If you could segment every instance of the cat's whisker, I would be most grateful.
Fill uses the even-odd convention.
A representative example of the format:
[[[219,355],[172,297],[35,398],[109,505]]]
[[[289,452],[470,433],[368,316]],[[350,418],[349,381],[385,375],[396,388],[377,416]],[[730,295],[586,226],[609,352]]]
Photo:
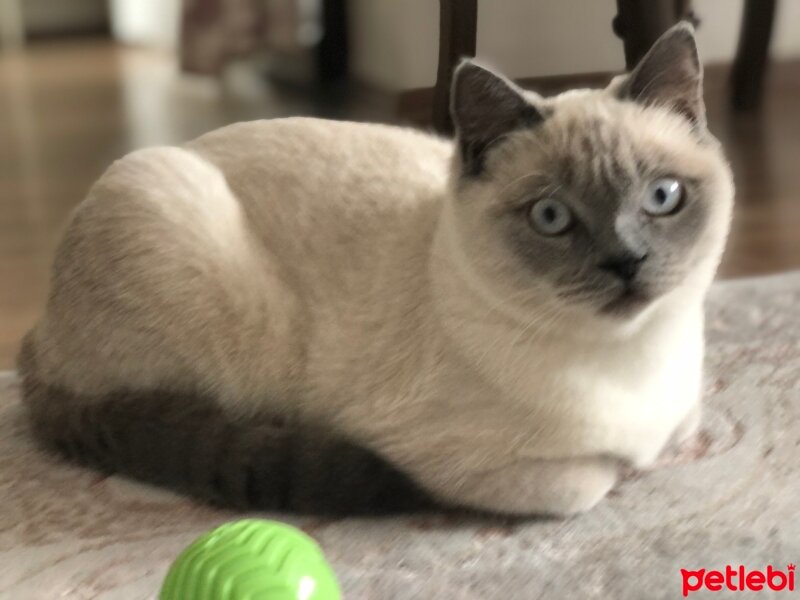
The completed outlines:
[[[559,309],[555,307],[540,307],[539,312],[533,316],[531,320],[521,328],[519,332],[511,342],[506,346],[506,356],[510,359],[509,353],[512,354],[517,344],[524,335],[530,331],[532,327],[538,323],[544,323],[547,318],[558,313]],[[476,367],[482,364],[490,353],[499,345],[502,343],[503,339],[499,337],[488,347],[476,362]],[[509,360],[504,360],[501,364],[508,364]],[[540,331],[540,329],[532,331]]]
[[[534,367],[529,361],[538,359],[538,363],[545,359],[542,356],[532,355],[528,352],[514,352],[519,339],[529,331],[533,325],[539,324],[538,328],[533,330],[533,336],[543,330],[550,330],[555,329],[559,322],[563,321],[565,315],[563,311],[555,311],[547,315],[542,315],[542,319],[534,320],[525,328],[520,333],[509,346],[504,362],[508,372],[512,374],[517,381],[524,376],[526,369],[521,369],[519,363],[526,360],[525,366],[529,368]]]
[[[503,338],[498,335],[495,339],[477,359],[475,364],[476,368],[483,364],[490,353],[503,343]],[[524,334],[525,330],[533,324],[544,317],[546,313],[542,312],[534,316],[530,323],[520,328],[522,332],[520,336]],[[516,343],[516,339],[511,343],[511,347]]]
[[[544,174],[542,171],[533,171],[520,176],[513,180],[509,183],[502,187],[497,194],[498,197],[502,198],[507,190],[512,187],[524,180],[535,177],[538,177]]]

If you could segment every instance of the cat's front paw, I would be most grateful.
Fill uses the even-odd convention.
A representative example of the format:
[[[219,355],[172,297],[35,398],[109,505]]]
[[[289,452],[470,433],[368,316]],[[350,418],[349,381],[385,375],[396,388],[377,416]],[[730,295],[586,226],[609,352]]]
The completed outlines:
[[[673,433],[670,441],[652,466],[654,468],[691,462],[705,455],[711,443],[708,432],[700,429],[702,414],[701,404],[697,403],[689,412]]]
[[[678,426],[672,436],[672,444],[676,446],[682,446],[697,434],[702,418],[702,408],[699,402],[691,408],[689,412],[683,420]]]
[[[459,492],[461,502],[475,508],[501,513],[565,517],[584,512],[592,508],[606,496],[618,479],[619,463],[613,459],[597,457],[576,458],[552,460],[533,460],[521,461],[509,467],[504,467],[493,472],[483,472],[469,478]]]
[[[540,468],[539,478],[544,485],[535,501],[537,513],[565,517],[585,512],[597,505],[615,485],[619,476],[619,464],[611,459],[599,458],[577,458],[560,461],[544,461]]]

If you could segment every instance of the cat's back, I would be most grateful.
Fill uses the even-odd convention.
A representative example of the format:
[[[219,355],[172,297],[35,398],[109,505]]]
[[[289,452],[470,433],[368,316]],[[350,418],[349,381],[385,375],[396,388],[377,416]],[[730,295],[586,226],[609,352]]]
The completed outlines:
[[[448,158],[452,144],[447,140],[421,130],[388,124],[342,121],[310,117],[288,117],[239,122],[208,132],[183,145],[225,164],[227,158],[238,158],[258,162],[268,159],[272,161],[286,159],[293,162],[300,153],[312,158],[325,158],[329,160],[356,161],[362,167],[389,165],[398,166],[395,161],[421,161]]]
[[[285,380],[302,352],[297,325],[314,320],[322,303],[336,315],[353,311],[353,302],[378,286],[391,296],[395,281],[376,278],[379,273],[401,278],[404,265],[416,264],[425,253],[446,184],[451,144],[435,137],[403,128],[296,118],[235,124],[205,135],[181,147],[139,149],[109,167],[74,214],[56,253],[47,314],[36,330],[38,363],[71,389],[113,387],[123,381],[149,385],[166,371],[173,380],[184,371],[187,382],[197,378],[197,371],[215,372],[217,385],[222,364],[234,390],[256,389],[263,380]],[[125,371],[109,367],[100,347],[79,343],[93,336],[103,340],[102,348],[125,348]],[[283,348],[286,360],[267,365],[251,348],[264,345]],[[191,368],[183,368],[170,358],[189,353]],[[86,376],[96,370],[103,381]]]
[[[361,123],[300,117],[238,123],[210,132],[185,145],[187,149],[200,155],[222,171],[234,192],[242,196],[242,202],[257,201],[272,189],[279,189],[288,200],[308,194],[319,197],[315,192],[325,191],[323,203],[329,204],[345,196],[351,205],[381,193],[384,199],[375,198],[375,204],[385,204],[389,200],[414,200],[417,195],[426,191],[439,192],[446,181],[452,149],[450,142],[418,130],[381,124]]]
[[[446,189],[453,143],[421,131],[386,125],[297,117],[239,123],[213,131],[184,146],[220,171],[246,217],[253,233],[280,263],[296,270],[296,280],[332,298],[324,283],[333,272],[340,280],[342,264],[354,278],[356,273],[370,274],[391,255],[423,253],[429,242]]]
[[[304,262],[316,258],[351,260],[366,247],[389,242],[393,236],[407,236],[409,231],[419,231],[421,223],[432,223],[446,186],[452,150],[452,142],[412,129],[385,125],[295,117],[239,123],[209,133],[184,146],[219,169],[253,227],[256,235],[288,261],[302,258]]]

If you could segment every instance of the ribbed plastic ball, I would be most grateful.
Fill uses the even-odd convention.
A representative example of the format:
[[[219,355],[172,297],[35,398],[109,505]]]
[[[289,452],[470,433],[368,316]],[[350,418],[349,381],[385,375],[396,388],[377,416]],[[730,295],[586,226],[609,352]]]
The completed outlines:
[[[247,519],[225,524],[201,536],[182,552],[173,563],[165,579],[159,596],[160,600],[340,600],[341,594],[333,572],[316,542],[298,529],[285,524],[267,520]]]

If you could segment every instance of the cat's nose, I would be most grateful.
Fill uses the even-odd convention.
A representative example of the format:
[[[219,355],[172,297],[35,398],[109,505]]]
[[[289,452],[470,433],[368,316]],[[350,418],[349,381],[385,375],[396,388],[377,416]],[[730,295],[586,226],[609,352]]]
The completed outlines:
[[[639,271],[642,264],[647,258],[646,254],[640,255],[636,255],[632,253],[626,253],[610,257],[598,265],[600,269],[613,274],[623,281],[628,282],[632,281]]]

